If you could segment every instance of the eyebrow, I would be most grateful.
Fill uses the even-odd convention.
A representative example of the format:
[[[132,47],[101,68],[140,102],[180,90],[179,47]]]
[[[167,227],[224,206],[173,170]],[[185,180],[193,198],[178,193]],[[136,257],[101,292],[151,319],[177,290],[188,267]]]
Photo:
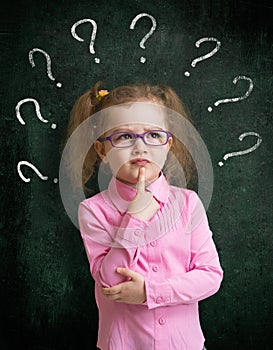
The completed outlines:
[[[115,128],[111,131],[114,133],[115,132],[119,132],[119,131],[121,132],[126,131],[135,133],[134,132],[131,128],[130,130],[130,127],[121,127],[119,128]],[[153,126],[145,128],[144,127],[144,131],[155,130],[164,130],[164,129],[157,126],[151,127]]]

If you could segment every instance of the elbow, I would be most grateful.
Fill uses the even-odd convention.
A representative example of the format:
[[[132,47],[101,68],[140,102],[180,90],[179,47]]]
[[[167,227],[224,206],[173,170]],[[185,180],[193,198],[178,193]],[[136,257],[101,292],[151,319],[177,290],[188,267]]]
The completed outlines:
[[[120,266],[112,266],[112,268],[108,267],[105,270],[103,266],[101,266],[101,268],[92,274],[93,277],[96,283],[101,286],[105,288],[109,288],[113,286],[126,281],[127,279],[123,276],[119,274],[118,275],[117,268]]]
[[[218,269],[213,269],[211,272],[211,276],[212,280],[211,282],[212,286],[212,289],[210,295],[217,293],[220,288],[223,278],[223,270],[220,268],[216,268]]]
[[[219,284],[217,291],[220,289],[221,284],[223,280],[224,274],[223,270],[221,269],[219,273],[219,280],[218,284]]]

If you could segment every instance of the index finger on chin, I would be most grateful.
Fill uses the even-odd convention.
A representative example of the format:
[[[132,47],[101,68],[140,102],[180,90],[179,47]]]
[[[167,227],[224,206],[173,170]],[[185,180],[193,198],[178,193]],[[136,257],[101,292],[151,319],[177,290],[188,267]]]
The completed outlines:
[[[137,191],[138,193],[142,193],[145,192],[145,168],[143,167],[142,166],[139,170],[139,174],[138,178],[137,187],[136,185]]]

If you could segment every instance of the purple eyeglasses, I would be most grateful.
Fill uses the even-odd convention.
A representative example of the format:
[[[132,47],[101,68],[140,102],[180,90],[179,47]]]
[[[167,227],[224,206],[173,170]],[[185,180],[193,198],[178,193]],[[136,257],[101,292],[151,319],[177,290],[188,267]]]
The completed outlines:
[[[103,142],[109,140],[113,147],[122,148],[133,147],[136,142],[138,138],[141,138],[143,142],[147,145],[152,146],[162,146],[167,144],[169,139],[173,135],[167,131],[159,130],[150,130],[140,134],[127,131],[120,132],[116,132],[108,136],[103,138],[99,138],[99,141]]]

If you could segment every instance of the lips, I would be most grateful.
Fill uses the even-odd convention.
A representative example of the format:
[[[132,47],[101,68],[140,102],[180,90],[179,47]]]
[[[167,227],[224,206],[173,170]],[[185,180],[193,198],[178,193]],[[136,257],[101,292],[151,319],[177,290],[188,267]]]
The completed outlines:
[[[146,159],[139,158],[137,159],[132,160],[132,164],[140,166],[144,166],[148,163],[150,162]]]

